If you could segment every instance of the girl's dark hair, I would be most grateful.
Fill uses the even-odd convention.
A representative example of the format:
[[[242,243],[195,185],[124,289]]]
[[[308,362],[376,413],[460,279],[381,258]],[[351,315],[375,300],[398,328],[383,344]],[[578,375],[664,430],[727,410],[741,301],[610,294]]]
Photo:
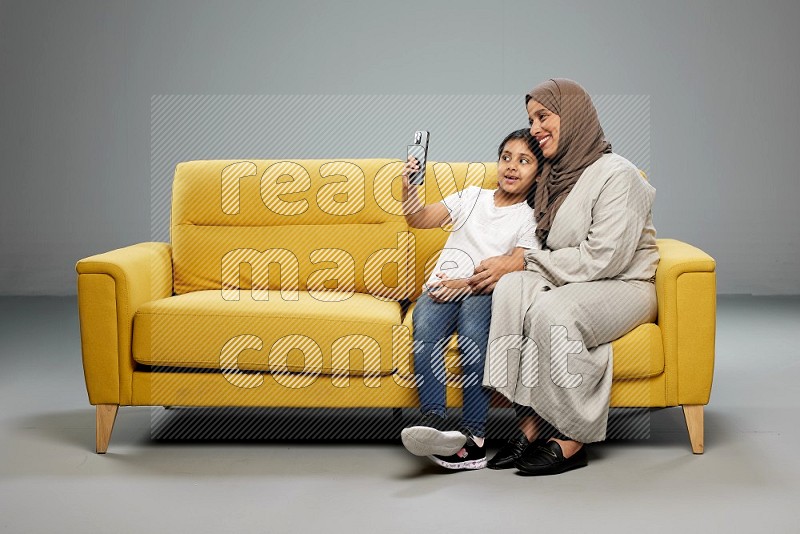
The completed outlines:
[[[544,164],[544,157],[538,142],[530,134],[529,129],[520,129],[514,131],[507,135],[498,148],[498,160],[502,154],[508,141],[515,139],[521,139],[525,141],[535,158],[537,163],[537,171],[536,176],[540,175]],[[533,209],[536,187],[536,182],[533,183],[526,197],[526,203]]]

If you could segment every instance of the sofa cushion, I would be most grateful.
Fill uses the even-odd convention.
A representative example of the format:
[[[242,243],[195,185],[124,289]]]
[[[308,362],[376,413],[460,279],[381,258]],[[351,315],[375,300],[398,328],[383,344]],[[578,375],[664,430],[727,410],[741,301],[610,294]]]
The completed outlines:
[[[254,160],[213,160],[184,162],[177,165],[173,183],[172,224],[192,224],[208,226],[258,226],[372,224],[390,221],[403,221],[399,190],[399,179],[404,163],[395,159],[313,160]]]
[[[297,301],[283,300],[277,290],[266,293],[269,300],[254,300],[250,291],[242,291],[238,301],[223,300],[221,291],[194,292],[146,303],[137,310],[134,319],[133,342],[133,359],[142,365],[220,370],[230,363],[232,355],[238,362],[238,369],[245,371],[282,371],[324,374],[390,374],[393,370],[393,326],[401,324],[401,308],[398,302],[380,300],[365,294],[340,294],[329,292],[327,301],[322,301],[307,292],[299,291]],[[347,300],[336,301],[337,296]]]
[[[369,293],[376,296],[397,300],[405,298],[414,291],[414,270],[410,264],[408,251],[413,239],[404,223],[387,222],[376,224],[365,224],[308,226],[298,225],[257,227],[176,225],[172,229],[175,294],[181,294],[193,291],[237,287],[245,289],[333,290],[355,293]]]
[[[613,356],[613,379],[639,379],[657,376],[662,374],[664,370],[664,355],[661,332],[659,326],[653,323],[647,323],[641,325],[622,337],[612,342]]]
[[[406,298],[414,292],[413,266],[407,270],[411,235],[399,237],[408,230],[402,212],[399,190],[402,161],[387,159],[346,161],[312,160],[195,161],[178,164],[174,176],[171,229],[176,294],[209,289],[220,289],[232,277],[221,270],[226,261],[237,260],[234,267],[261,262],[260,273],[243,272],[240,287],[277,288],[293,284],[304,290],[311,273],[319,270],[323,262],[354,274],[347,291],[366,292],[396,299]],[[366,279],[375,272],[365,269],[365,263],[376,253],[386,259],[403,258],[402,274],[380,273],[386,280],[382,284]],[[274,269],[265,280],[266,263],[281,264],[281,277],[274,276]],[[398,249],[394,257],[389,249]],[[256,256],[267,251],[267,256]]]
[[[661,375],[664,370],[664,356],[661,332],[659,326],[653,323],[647,323],[639,326],[621,338],[612,342],[613,356],[613,376],[614,380],[637,379],[642,379]],[[455,336],[450,341],[445,357],[446,367],[453,373],[458,373],[459,353]],[[413,309],[417,303],[413,303],[404,318],[403,325],[413,333]],[[411,368],[411,363],[397,366],[399,370],[408,373]],[[404,362],[401,358],[397,362]]]

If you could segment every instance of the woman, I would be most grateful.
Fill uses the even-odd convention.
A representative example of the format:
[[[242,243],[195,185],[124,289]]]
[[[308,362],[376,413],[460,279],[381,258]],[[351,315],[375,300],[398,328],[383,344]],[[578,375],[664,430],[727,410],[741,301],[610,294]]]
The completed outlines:
[[[579,84],[566,79],[552,79],[534,88],[526,98],[531,134],[539,143],[546,163],[536,183],[534,210],[542,250],[528,250],[524,256],[524,270],[502,276],[494,290],[489,346],[483,384],[498,391],[513,402],[520,420],[521,435],[507,443],[488,464],[498,470],[514,466],[523,474],[536,475],[559,473],[587,465],[586,443],[605,440],[612,375],[611,342],[641,324],[654,321],[657,311],[654,278],[658,257],[651,211],[655,191],[630,162],[611,152],[611,145],[606,141],[590,97]],[[562,433],[561,438],[539,439],[545,421]],[[492,284],[478,273],[472,284]]]

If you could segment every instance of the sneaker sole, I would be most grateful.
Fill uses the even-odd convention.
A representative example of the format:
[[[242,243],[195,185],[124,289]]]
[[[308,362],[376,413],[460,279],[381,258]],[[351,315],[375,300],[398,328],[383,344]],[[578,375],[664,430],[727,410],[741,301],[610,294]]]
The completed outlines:
[[[412,427],[404,429],[401,433],[401,439],[404,446],[408,451],[417,456],[430,456],[434,455],[449,456],[458,452],[466,444],[466,436],[460,432],[456,431],[443,432],[429,427]]]
[[[483,458],[474,460],[469,460],[462,462],[451,463],[432,456],[430,459],[439,466],[452,470],[476,470],[485,468],[487,465],[487,459]]]

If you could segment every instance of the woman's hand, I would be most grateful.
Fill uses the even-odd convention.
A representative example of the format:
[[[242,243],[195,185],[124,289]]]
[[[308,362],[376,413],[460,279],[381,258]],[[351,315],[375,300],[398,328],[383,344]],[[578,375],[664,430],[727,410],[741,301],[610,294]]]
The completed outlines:
[[[497,283],[502,276],[510,272],[519,271],[524,269],[524,249],[517,247],[511,255],[494,256],[483,260],[475,269],[475,274],[467,280],[468,285],[473,293],[478,294],[487,294],[492,293]]]
[[[440,281],[435,281],[428,284],[428,293],[431,299],[437,302],[448,302],[462,300],[473,293],[468,284],[468,279],[450,279],[443,271],[436,274]]]

